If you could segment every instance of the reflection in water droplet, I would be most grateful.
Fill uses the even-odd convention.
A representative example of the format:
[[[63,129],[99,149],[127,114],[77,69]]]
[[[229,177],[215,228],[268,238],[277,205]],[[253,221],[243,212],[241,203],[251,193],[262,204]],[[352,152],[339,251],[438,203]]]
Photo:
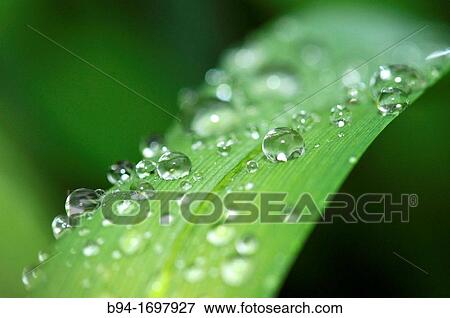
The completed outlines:
[[[208,242],[215,246],[223,246],[229,243],[233,238],[235,234],[235,230],[232,227],[224,225],[220,225],[216,226],[207,233],[207,237],[206,237]]]
[[[226,261],[222,264],[220,269],[221,277],[225,284],[232,286],[240,286],[245,282],[249,275],[252,269],[252,266],[249,260],[241,257],[237,257]]]
[[[162,179],[167,180],[175,180],[186,176],[190,173],[191,167],[191,162],[189,158],[184,154],[180,152],[165,152],[160,158],[157,165],[157,170],[158,174]]]
[[[301,156],[304,152],[304,141],[301,135],[296,131],[290,128],[284,127],[276,128],[269,131],[265,136],[263,140],[262,147],[263,152],[267,159],[274,163],[279,162],[285,162],[291,159]]]
[[[53,220],[51,225],[54,237],[57,239],[61,237],[66,230],[70,228],[69,222],[67,217],[65,216],[57,215]]]
[[[403,111],[409,104],[409,100],[407,94],[400,89],[391,87],[387,88],[383,88],[380,93],[378,98],[377,105],[378,109],[382,115],[394,115],[399,113]]]
[[[134,166],[131,162],[127,161],[119,161],[112,165],[111,166],[109,172],[107,173],[107,177],[108,181],[112,184],[120,183],[126,181],[131,178],[133,172]]]
[[[351,122],[352,116],[351,112],[346,106],[338,104],[331,109],[330,120],[330,122],[340,128],[341,128],[347,125]]]

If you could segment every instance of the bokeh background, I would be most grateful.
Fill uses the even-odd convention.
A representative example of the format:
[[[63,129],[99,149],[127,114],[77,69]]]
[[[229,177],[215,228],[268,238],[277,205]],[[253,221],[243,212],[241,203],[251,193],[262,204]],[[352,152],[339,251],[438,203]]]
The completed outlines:
[[[326,1],[261,0],[193,1],[161,0],[110,1],[0,0],[0,296],[22,296],[25,292],[20,281],[22,267],[35,261],[39,250],[46,247],[52,240],[50,224],[54,216],[63,212],[66,191],[80,187],[99,188],[108,186],[105,176],[108,165],[120,159],[137,160],[140,156],[138,149],[139,139],[151,133],[163,133],[173,120],[149,104],[30,30],[29,26],[39,30],[173,113],[177,113],[177,92],[184,87],[194,87],[202,82],[205,71],[214,66],[223,50],[238,43],[252,30],[286,12],[322,5]],[[341,190],[357,194],[368,192],[418,193],[420,206],[412,211],[411,222],[407,224],[365,225],[349,225],[339,224],[318,226],[288,276],[279,296],[285,297],[306,296],[388,296],[405,297],[450,296],[450,219],[448,197],[450,193],[449,102],[449,76],[428,91],[413,107],[387,128],[354,169]],[[436,21],[450,21],[449,1],[392,1],[344,0],[336,1],[337,5],[384,6],[402,13]],[[394,251],[425,269],[429,276],[396,257]]]

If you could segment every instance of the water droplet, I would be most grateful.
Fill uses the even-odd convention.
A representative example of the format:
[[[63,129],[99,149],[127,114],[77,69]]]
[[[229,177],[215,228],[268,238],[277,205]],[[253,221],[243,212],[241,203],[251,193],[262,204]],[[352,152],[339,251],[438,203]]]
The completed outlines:
[[[223,246],[229,243],[233,238],[235,234],[235,230],[232,227],[224,225],[220,225],[216,226],[207,233],[207,237],[206,237],[208,242],[215,246]]]
[[[141,142],[140,147],[141,152],[144,158],[148,158],[153,159],[157,158],[163,154],[165,152],[169,151],[169,150],[163,143],[163,139],[159,136],[155,135],[149,137]]]
[[[434,79],[438,77],[442,74],[443,71],[447,69],[450,63],[450,48],[446,48],[446,49],[436,51],[428,55],[425,60],[426,60],[428,70],[430,78]]]
[[[205,146],[203,140],[199,139],[195,139],[195,141],[194,139],[191,145],[191,149],[194,151],[200,150],[205,148]]]
[[[314,149],[315,147],[316,149],[320,147],[320,144],[318,143],[314,145]]]
[[[119,161],[111,166],[107,176],[108,181],[112,184],[120,183],[126,181],[131,177],[133,172],[134,166],[131,162],[125,160],[123,161]]]
[[[254,140],[258,140],[260,137],[260,132],[258,127],[257,126],[249,125],[251,126],[247,126],[245,132],[246,136]]]
[[[230,85],[223,83],[219,85],[218,85],[216,89],[216,96],[219,100],[223,101],[228,102],[231,100],[233,92],[232,93],[232,89]]]
[[[290,128],[284,127],[278,127],[270,130],[265,136],[263,140],[262,147],[263,152],[267,159],[274,163],[279,162],[286,162],[291,159],[301,156],[304,152],[304,141],[301,135],[296,131]]]
[[[120,216],[130,216],[139,214],[140,210],[140,206],[139,203],[133,200],[120,200],[113,203],[112,208],[113,213]]]
[[[191,189],[192,188],[192,184],[188,181],[187,180],[183,180],[180,184],[181,187],[183,191],[187,191]]]
[[[357,162],[357,158],[355,156],[351,156],[348,161],[349,161],[350,164],[353,164]]]
[[[39,251],[38,254],[38,261],[41,263],[47,261],[49,259],[50,255],[48,252],[44,251]]]
[[[300,132],[304,132],[311,129],[317,120],[316,121],[315,115],[304,110],[300,110],[300,111],[292,115],[292,122],[293,128],[299,131]]]
[[[201,137],[217,136],[233,130],[240,121],[240,117],[230,104],[226,102],[214,99],[206,99],[198,105],[198,109],[192,119],[190,126],[191,130]]]
[[[403,111],[409,104],[408,96],[405,92],[400,89],[391,87],[387,88],[383,88],[380,93],[378,98],[377,105],[378,109],[382,115],[386,115],[397,114]]]
[[[366,89],[366,87],[364,83],[360,82],[360,83],[355,84],[345,87],[345,98],[348,103],[353,104],[357,104],[361,102],[364,100]]]
[[[249,182],[245,184],[244,189],[248,191],[253,189],[254,187],[254,183],[250,182]]]
[[[147,159],[143,159],[136,165],[135,170],[138,177],[142,179],[150,177],[151,175],[155,173],[156,168],[156,164],[153,160]]]
[[[78,235],[81,237],[83,237],[89,235],[90,231],[89,228],[88,228],[82,227],[84,228],[80,228],[78,231]]]
[[[43,272],[36,266],[32,267],[27,267],[23,269],[22,276],[22,282],[27,290],[31,290],[33,289],[43,281]]]
[[[232,286],[239,286],[243,284],[248,277],[252,269],[252,266],[249,260],[241,257],[235,257],[223,263],[220,268],[222,280],[223,280],[225,284]]]
[[[340,128],[341,128],[347,125],[351,122],[352,116],[351,112],[346,106],[338,104],[331,109],[330,120],[330,122]]]
[[[98,208],[100,204],[100,198],[97,191],[85,188],[81,188],[74,191],[69,194],[66,200],[65,205],[65,209],[68,217],[76,217],[81,215],[87,212],[91,212]]]
[[[345,134],[341,132],[339,132],[338,135],[339,138],[341,138],[345,136]]]
[[[133,255],[140,251],[144,246],[144,242],[140,233],[132,230],[130,230],[122,234],[122,235],[119,240],[119,247],[122,252],[127,255]]]
[[[231,150],[233,144],[233,140],[229,139],[218,140],[216,147],[217,145],[217,150],[220,155],[226,157],[224,156],[228,156]]]
[[[185,269],[183,275],[186,281],[190,283],[196,283],[202,280],[205,276],[205,270],[200,266],[195,264]]]
[[[111,255],[113,259],[117,260],[121,258],[122,257],[122,253],[118,250],[114,250]]]
[[[198,172],[194,172],[193,177],[194,182],[197,182],[202,180],[203,178],[202,174],[201,173],[197,171]]]
[[[257,162],[253,160],[251,160],[246,163],[247,172],[248,171],[250,173],[255,173],[258,169],[259,167]]]
[[[397,64],[395,65],[385,65],[379,66],[379,68],[372,76],[370,80],[370,88],[372,96],[377,99],[382,89],[390,87],[400,89],[407,94],[423,89],[425,85],[425,82],[419,72],[413,68],[406,65]]]
[[[254,236],[250,235],[248,235],[241,238],[236,242],[235,247],[237,252],[241,255],[245,256],[254,254],[257,250],[259,246],[259,244],[257,240]]]
[[[99,245],[96,242],[88,241],[84,247],[83,246],[82,252],[84,256],[89,257],[95,256],[99,254],[100,250],[100,249]]]
[[[162,179],[167,180],[175,180],[186,176],[190,173],[191,167],[191,162],[189,158],[185,154],[178,152],[165,152],[160,158],[157,165],[157,170],[158,174]]]
[[[51,225],[54,237],[57,239],[59,239],[63,234],[66,230],[70,228],[70,225],[67,216],[57,215],[53,220]]]
[[[252,79],[249,90],[255,98],[287,99],[296,96],[301,90],[300,83],[296,73],[292,72],[290,67],[284,66],[271,66],[263,68],[258,74],[256,78]]]

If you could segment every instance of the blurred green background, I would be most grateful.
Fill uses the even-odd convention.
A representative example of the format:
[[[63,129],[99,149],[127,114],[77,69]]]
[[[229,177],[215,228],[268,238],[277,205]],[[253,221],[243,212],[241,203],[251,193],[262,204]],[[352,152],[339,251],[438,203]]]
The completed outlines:
[[[109,186],[104,176],[109,164],[120,159],[138,160],[138,140],[150,133],[163,133],[173,119],[29,29],[28,25],[46,34],[61,44],[173,113],[177,113],[177,92],[184,87],[194,87],[202,82],[205,71],[214,66],[223,50],[239,42],[252,30],[285,12],[321,5],[322,1],[261,0],[223,1],[199,0],[110,1],[2,0],[0,6],[0,225],[1,234],[0,296],[22,296],[24,292],[20,279],[23,266],[35,262],[38,250],[46,247],[52,239],[50,225],[52,217],[63,212],[66,191],[80,187],[97,188]],[[318,226],[287,278],[280,296],[450,296],[450,254],[447,249],[450,238],[450,219],[448,202],[450,171],[448,87],[450,83],[448,77],[426,93],[416,105],[393,123],[373,145],[352,173],[342,190],[357,194],[367,192],[418,193],[420,200],[419,207],[413,210],[410,224],[372,225],[347,225],[341,224]],[[450,20],[448,1],[382,1],[375,4],[407,14],[444,22]],[[396,257],[394,251],[415,262],[431,274],[426,275]],[[369,11],[374,1],[343,0],[338,5],[366,5]]]

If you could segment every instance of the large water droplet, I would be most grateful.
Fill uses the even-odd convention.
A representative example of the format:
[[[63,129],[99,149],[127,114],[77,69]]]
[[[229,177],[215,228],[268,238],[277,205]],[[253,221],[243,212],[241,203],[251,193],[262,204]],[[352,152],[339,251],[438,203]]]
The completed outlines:
[[[63,235],[66,230],[70,228],[70,225],[67,216],[57,215],[53,220],[51,225],[53,234],[56,239],[58,239]]]
[[[346,106],[338,104],[332,108],[331,107],[330,122],[333,124],[340,128],[341,128],[347,125],[351,122],[352,116],[351,112]]]
[[[139,162],[138,163],[135,168],[137,176],[142,179],[150,177],[151,175],[155,173],[156,169],[156,163],[152,160],[148,159],[144,159]]]
[[[192,165],[190,159],[184,154],[180,152],[165,152],[159,159],[157,166],[157,170],[158,174],[162,179],[167,180],[175,180],[187,176],[190,172]]]
[[[87,212],[92,212],[100,206],[100,197],[97,191],[85,188],[81,188],[74,191],[70,193],[66,200],[65,205],[65,209],[68,216],[71,217],[81,216],[83,214]]]
[[[107,176],[108,181],[112,184],[120,183],[126,181],[131,177],[133,172],[134,166],[131,162],[125,160],[123,161],[119,161],[112,165],[111,166]]]
[[[259,244],[257,240],[254,236],[250,235],[246,235],[238,240],[235,245],[236,250],[240,255],[244,255],[245,256],[254,254],[257,251]]]
[[[393,65],[385,65],[379,66],[379,68],[372,76],[370,80],[370,88],[372,96],[377,99],[383,88],[390,87],[400,89],[407,94],[424,88],[425,82],[421,74],[415,69],[406,65],[397,64]]]
[[[155,135],[149,137],[141,142],[140,147],[141,152],[144,158],[151,158],[155,159],[162,155],[165,151],[166,152],[170,150],[163,144],[163,139],[159,136]]]
[[[207,233],[207,237],[206,237],[208,242],[215,246],[223,246],[229,243],[233,238],[235,234],[235,230],[232,227],[224,225],[220,225],[216,226]]]
[[[304,152],[304,141],[301,135],[296,131],[290,128],[284,127],[278,127],[270,130],[265,136],[263,140],[262,147],[263,152],[267,159],[274,163],[279,162],[284,162],[302,155]]]
[[[236,257],[231,259],[224,262],[221,266],[221,277],[225,284],[232,286],[239,286],[243,284],[248,277],[252,270],[252,266],[249,260],[241,257]]]
[[[406,93],[400,89],[391,87],[387,88],[383,88],[380,93],[378,98],[377,105],[378,109],[382,115],[397,114],[401,112],[409,105],[409,101],[408,97]]]

